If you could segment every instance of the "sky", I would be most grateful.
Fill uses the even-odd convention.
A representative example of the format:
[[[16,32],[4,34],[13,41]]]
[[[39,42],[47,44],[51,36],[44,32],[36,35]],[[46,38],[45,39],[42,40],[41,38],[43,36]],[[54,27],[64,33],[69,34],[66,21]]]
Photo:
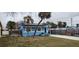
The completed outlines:
[[[8,21],[15,21],[16,22],[23,21],[23,17],[26,16],[30,15],[34,20],[34,23],[38,23],[40,20],[40,18],[38,16],[38,12],[17,12],[14,14],[12,16],[10,12],[0,12],[0,20],[2,24],[3,28],[5,28]],[[67,25],[70,26],[71,26],[71,19],[70,21],[71,17],[73,20],[72,24],[74,25],[72,26],[76,26],[76,24],[79,24],[79,12],[51,12],[51,17],[49,19],[45,19],[43,22],[47,22],[47,21],[56,23],[56,25],[58,21],[67,22]]]

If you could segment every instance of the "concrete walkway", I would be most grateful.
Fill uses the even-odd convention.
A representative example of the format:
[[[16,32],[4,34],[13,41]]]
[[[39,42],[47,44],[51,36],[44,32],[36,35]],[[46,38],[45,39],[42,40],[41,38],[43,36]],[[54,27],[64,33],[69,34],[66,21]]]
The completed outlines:
[[[54,34],[48,36],[55,37],[67,39],[75,40],[79,40],[79,37],[70,36],[62,35],[52,35]]]

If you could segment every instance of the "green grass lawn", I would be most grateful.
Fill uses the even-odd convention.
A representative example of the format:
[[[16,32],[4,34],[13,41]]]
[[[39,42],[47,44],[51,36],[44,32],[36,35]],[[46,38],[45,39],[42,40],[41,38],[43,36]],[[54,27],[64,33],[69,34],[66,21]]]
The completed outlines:
[[[4,37],[0,38],[0,46],[3,47],[27,47],[25,46],[30,47],[75,47],[79,46],[79,41],[71,40],[64,39],[52,37],[34,37],[36,38],[28,37]]]

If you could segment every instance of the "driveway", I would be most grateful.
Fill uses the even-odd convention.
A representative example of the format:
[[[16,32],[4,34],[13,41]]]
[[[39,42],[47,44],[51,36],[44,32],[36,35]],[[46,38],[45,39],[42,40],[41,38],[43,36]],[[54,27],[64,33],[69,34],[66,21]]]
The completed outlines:
[[[70,36],[62,35],[52,35],[54,34],[48,36],[53,37],[55,37],[67,39],[75,40],[79,40],[79,37]]]

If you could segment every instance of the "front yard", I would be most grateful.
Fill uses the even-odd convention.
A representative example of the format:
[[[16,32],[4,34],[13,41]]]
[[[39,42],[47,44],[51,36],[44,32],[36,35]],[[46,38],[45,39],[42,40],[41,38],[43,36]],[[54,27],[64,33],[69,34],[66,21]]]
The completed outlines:
[[[79,46],[79,41],[71,40],[64,39],[52,37],[34,37],[36,38],[30,37],[4,37],[0,38],[0,47],[75,47]]]

